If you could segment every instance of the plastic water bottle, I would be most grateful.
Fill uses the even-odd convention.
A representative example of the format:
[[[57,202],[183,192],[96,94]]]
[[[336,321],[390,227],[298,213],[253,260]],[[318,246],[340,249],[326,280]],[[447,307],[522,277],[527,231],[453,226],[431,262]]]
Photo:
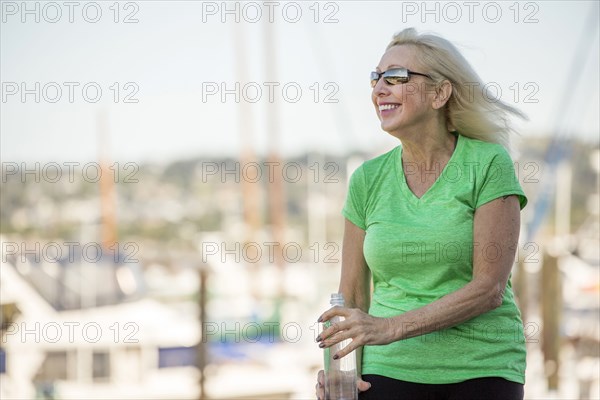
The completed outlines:
[[[351,339],[347,339],[327,348],[324,349],[325,392],[325,400],[358,400],[357,384],[356,356],[354,351],[343,357],[336,360],[332,359],[334,355],[350,343]],[[344,299],[342,294],[338,293],[331,294],[330,306],[344,306]],[[343,321],[344,317],[337,316],[324,323],[324,329],[334,323]]]

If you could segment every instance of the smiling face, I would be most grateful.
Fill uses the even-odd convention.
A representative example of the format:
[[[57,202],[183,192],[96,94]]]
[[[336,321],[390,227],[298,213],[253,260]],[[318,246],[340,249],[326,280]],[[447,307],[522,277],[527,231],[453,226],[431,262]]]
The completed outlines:
[[[418,75],[411,75],[409,82],[390,86],[384,79],[379,79],[372,92],[372,99],[383,130],[398,138],[406,137],[413,134],[422,134],[429,126],[434,127],[439,121],[441,111],[435,103],[436,93],[429,78]],[[392,47],[384,53],[376,70],[378,72],[384,72],[390,69],[402,67],[412,71],[427,74],[427,69],[417,62],[417,49],[410,45],[400,45]]]

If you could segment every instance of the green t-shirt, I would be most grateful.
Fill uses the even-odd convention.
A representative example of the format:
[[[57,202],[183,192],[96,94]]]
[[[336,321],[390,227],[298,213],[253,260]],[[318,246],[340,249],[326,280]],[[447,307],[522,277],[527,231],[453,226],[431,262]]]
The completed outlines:
[[[346,218],[366,232],[363,251],[373,278],[373,292],[369,314],[380,317],[392,317],[423,306],[463,287],[472,279],[473,251],[484,251],[487,257],[497,257],[499,248],[492,243],[479,243],[473,237],[473,219],[475,210],[482,205],[505,195],[518,195],[522,209],[528,202],[516,177],[512,160],[503,147],[458,135],[458,141],[453,155],[437,180],[421,198],[417,198],[407,186],[405,175],[417,170],[410,165],[403,171],[401,146],[362,164],[351,176],[348,195],[342,213]],[[501,306],[454,327],[384,345],[364,347],[362,374],[375,374],[406,381],[438,384],[459,382],[480,377],[499,377],[524,384],[526,350],[522,324],[509,279]]]

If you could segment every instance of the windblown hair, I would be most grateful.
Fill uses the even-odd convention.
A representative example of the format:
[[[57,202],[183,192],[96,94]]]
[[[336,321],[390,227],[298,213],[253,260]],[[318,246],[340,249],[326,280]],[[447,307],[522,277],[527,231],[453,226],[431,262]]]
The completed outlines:
[[[514,116],[527,119],[526,115],[519,110],[494,97],[484,91],[485,85],[469,63],[454,45],[444,38],[431,34],[420,34],[413,28],[407,28],[395,34],[386,49],[400,45],[411,45],[417,47],[419,60],[428,70],[419,72],[428,73],[435,82],[436,88],[440,87],[444,80],[448,80],[452,86],[452,93],[446,105],[447,125],[450,130],[456,130],[462,135],[488,142],[498,143],[509,149],[509,134],[514,131],[511,124],[510,118]]]

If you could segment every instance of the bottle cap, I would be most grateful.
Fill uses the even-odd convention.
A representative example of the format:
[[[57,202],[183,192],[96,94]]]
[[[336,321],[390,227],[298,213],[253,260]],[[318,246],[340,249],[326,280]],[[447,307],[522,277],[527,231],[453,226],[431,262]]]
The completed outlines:
[[[332,295],[331,293],[330,304],[333,306],[344,306],[344,299],[343,294],[339,293],[333,293]]]

